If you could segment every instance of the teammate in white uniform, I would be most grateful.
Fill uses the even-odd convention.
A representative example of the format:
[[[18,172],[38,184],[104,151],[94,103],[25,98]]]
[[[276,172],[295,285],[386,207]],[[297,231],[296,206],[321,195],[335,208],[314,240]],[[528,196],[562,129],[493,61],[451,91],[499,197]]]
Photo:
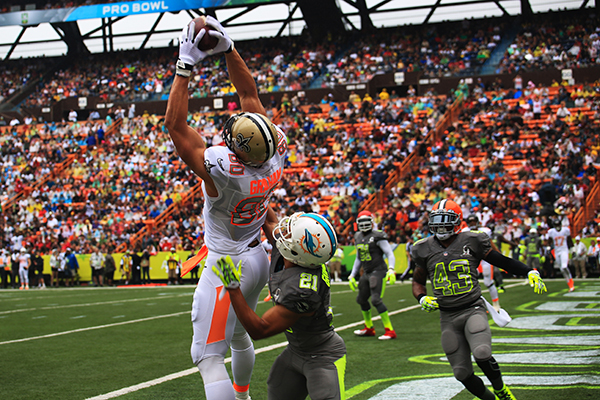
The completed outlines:
[[[500,310],[499,295],[493,276],[494,268],[491,264],[484,260],[481,260],[480,264],[482,268],[482,272],[484,280],[484,285],[488,288],[493,307],[498,311]],[[479,218],[474,214],[470,214],[466,220],[468,227],[463,229],[463,231],[477,231],[484,232],[489,237],[493,250],[499,251],[495,244],[491,241],[492,237],[492,232],[490,228],[483,226],[479,226]]]
[[[26,253],[26,248],[21,246],[20,252],[17,257],[19,264],[19,278],[21,285],[20,290],[26,289],[24,290],[29,290],[29,276],[28,278],[29,270],[30,265],[31,267],[31,262],[30,255]]]
[[[194,22],[184,28],[180,40],[179,57],[176,74],[171,90],[165,118],[165,124],[181,158],[203,180],[205,233],[204,239],[208,250],[205,266],[214,266],[219,258],[229,254],[235,263],[242,261],[241,290],[249,306],[254,310],[260,293],[268,278],[269,261],[265,249],[259,245],[263,224],[267,238],[272,238],[272,230],[279,221],[269,205],[270,195],[281,179],[287,146],[284,133],[269,121],[259,98],[255,82],[248,68],[219,22],[208,16],[205,22],[213,28],[209,34],[219,41],[213,50],[206,52],[199,50],[196,44],[205,33],[204,29],[194,38]],[[207,400],[249,399],[248,390],[255,358],[253,344],[243,327],[237,320],[228,296],[220,297],[226,293],[221,281],[210,268],[204,268],[194,295],[192,310],[193,336],[191,355],[202,376]],[[188,84],[194,65],[208,55],[225,53],[229,76],[239,95],[242,113],[234,115],[226,122],[222,136],[227,147],[219,146],[207,148],[201,135],[187,124],[188,104]],[[224,357],[231,346],[233,385],[224,364]]]
[[[548,232],[548,236],[552,239],[555,254],[555,266],[559,267],[563,276],[567,283],[571,293],[574,289],[574,283],[568,266],[569,256],[569,249],[568,242],[570,240],[570,229],[566,227],[562,227],[562,223],[559,219]]]

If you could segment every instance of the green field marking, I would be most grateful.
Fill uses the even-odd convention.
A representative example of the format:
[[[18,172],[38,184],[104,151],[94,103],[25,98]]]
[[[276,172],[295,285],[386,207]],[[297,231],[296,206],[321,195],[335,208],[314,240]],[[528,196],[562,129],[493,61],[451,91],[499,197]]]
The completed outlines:
[[[600,321],[596,322],[595,324],[587,323],[582,323],[582,321],[587,320],[585,321],[589,320],[600,319],[600,316],[597,317],[577,317],[569,319],[570,320],[565,323],[566,326],[585,326],[596,327],[600,326]]]
[[[444,377],[453,377],[453,374],[443,373],[441,374],[417,375],[413,376],[399,377],[386,378],[367,381],[346,390],[346,399],[349,399],[379,384],[384,383],[394,382],[401,381],[406,381],[420,379],[426,379]]]
[[[357,385],[346,392],[349,399],[363,393],[379,384],[396,382],[381,391],[370,399],[384,399],[389,400],[404,399],[413,394],[421,398],[433,392],[437,394],[436,398],[443,400],[454,398],[455,394],[467,392],[454,378],[452,374],[436,374],[434,375],[422,375],[372,380]],[[575,388],[594,390],[600,388],[600,380],[595,373],[587,374],[576,373],[560,374],[530,373],[524,376],[520,375],[503,374],[504,381],[514,390],[554,391]]]

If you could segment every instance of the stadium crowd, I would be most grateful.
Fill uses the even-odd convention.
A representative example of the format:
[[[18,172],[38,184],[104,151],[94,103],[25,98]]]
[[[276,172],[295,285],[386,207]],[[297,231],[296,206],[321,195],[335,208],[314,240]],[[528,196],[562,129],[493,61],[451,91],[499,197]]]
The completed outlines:
[[[520,31],[515,39],[508,48],[497,69],[496,73],[513,73],[521,71],[537,71],[552,68],[563,69],[585,67],[597,65],[599,61],[598,56],[600,49],[600,27],[598,16],[594,14],[584,14],[580,12],[565,13],[561,12],[534,16],[523,22]]]
[[[367,82],[377,74],[395,72],[421,72],[428,76],[447,76],[461,74],[476,74],[502,40],[502,32],[517,24],[517,19],[501,18],[490,20],[468,20],[415,27],[386,28],[367,34],[354,34],[315,42],[307,36],[298,41],[289,37],[253,40],[251,46],[243,46],[243,57],[247,60],[261,93],[306,89],[320,77],[322,86]],[[90,55],[77,60],[68,67],[58,69],[52,78],[38,87],[25,102],[26,107],[47,106],[70,96],[99,96],[109,102],[157,99],[169,92],[176,49],[172,46],[160,49],[115,52],[113,57]],[[595,65],[600,44],[596,30],[598,23],[597,18],[582,11],[572,11],[561,15],[560,22],[553,13],[539,15],[521,26],[521,31],[510,46],[497,69],[497,73],[507,73],[552,67],[559,68],[573,68]],[[223,68],[224,58],[207,58],[196,66],[196,72],[189,88],[191,97],[223,96],[232,95],[234,91]],[[34,61],[30,59],[24,73],[19,64],[3,66],[0,72],[4,86],[0,92],[5,97],[21,87],[35,72],[47,66],[48,59]]]
[[[348,101],[336,102],[328,95],[318,104],[308,104],[297,95],[269,105],[278,110],[269,112],[288,133],[289,147],[287,164],[281,185],[274,192],[274,206],[280,217],[292,211],[311,211],[326,215],[333,221],[341,244],[352,244],[352,233],[344,230],[368,197],[385,188],[386,179],[411,154],[419,155],[408,176],[392,188],[376,216],[379,226],[386,229],[392,243],[402,243],[428,235],[427,211],[438,199],[451,197],[462,207],[465,216],[475,212],[482,223],[492,225],[516,242],[530,225],[545,227],[548,210],[560,209],[567,217],[580,207],[597,176],[600,161],[598,81],[570,87],[557,83],[551,87],[515,81],[515,88],[504,88],[497,80],[486,85],[480,79],[470,85],[462,81],[456,91],[441,96],[432,91],[418,96],[412,87],[405,98],[383,89],[376,97],[351,95]],[[69,248],[89,252],[93,243],[110,250],[125,242],[182,198],[199,180],[180,163],[159,115],[127,115],[119,108],[105,120],[36,124],[30,120],[21,125],[0,127],[2,204],[18,193],[26,194],[4,215],[4,246],[15,250],[21,243],[43,252]],[[409,35],[389,29],[370,35],[339,52],[331,40],[320,46],[293,44],[289,38],[260,40],[244,55],[262,93],[305,88],[325,69],[325,84],[367,81],[379,72],[422,70],[431,75],[454,74],[483,63],[498,42],[506,20],[496,20],[492,24],[473,21],[450,24],[451,29],[421,28]],[[26,100],[25,105],[42,106],[72,96],[99,96],[110,102],[146,99],[167,92],[173,72],[174,48],[123,53],[111,59],[90,56],[59,72]],[[159,237],[151,234],[142,239],[141,247],[196,249],[203,243],[202,203],[196,199],[176,207]],[[595,19],[571,27],[563,34],[542,21],[526,25],[525,33],[518,35],[511,49],[526,49],[539,44],[541,32],[570,38],[561,45],[579,41],[593,47],[599,42],[592,32]],[[232,95],[234,91],[222,67],[223,59],[216,58],[199,64],[188,92],[193,97]],[[237,107],[232,101],[228,113],[190,113],[188,123],[203,134],[209,146],[222,144],[220,132],[227,115]],[[14,91],[35,77],[40,68],[34,61],[30,70],[8,65],[2,70],[4,91]],[[441,138],[431,135],[437,123],[460,93],[466,97],[463,113]],[[501,63],[519,71],[522,59],[510,56]],[[584,234],[597,235],[597,221],[588,221]],[[71,163],[63,170],[52,173],[57,164],[68,159]],[[45,178],[45,185],[34,185]]]
[[[76,60],[67,67],[58,69],[48,81],[40,83],[34,92],[25,100],[24,105],[28,107],[38,107],[49,106],[63,99],[73,97],[98,97],[107,102],[126,102],[150,100],[156,97],[160,99],[166,87],[172,79],[174,67],[174,58],[173,49],[154,49],[135,52],[120,51],[108,58],[104,55],[94,55],[84,56]]]
[[[274,192],[276,210],[281,215],[298,210],[318,212],[330,217],[340,233],[343,225],[357,214],[361,203],[370,195],[383,188],[387,177],[411,152],[418,152],[422,159],[410,176],[391,190],[387,203],[377,215],[378,221],[389,232],[392,242],[399,243],[427,235],[427,207],[442,197],[452,196],[464,209],[465,215],[489,209],[493,217],[481,217],[486,222],[513,224],[539,218],[540,187],[551,182],[557,204],[568,214],[579,207],[600,166],[597,118],[599,103],[596,97],[587,97],[586,104],[563,118],[557,118],[559,90],[544,94],[545,109],[536,120],[524,115],[537,95],[532,91],[526,100],[514,101],[514,90],[487,92],[479,85],[472,89],[464,111],[445,136],[432,143],[423,141],[455,96],[426,96],[338,103],[324,99],[321,105],[292,106],[284,113],[281,124],[288,133],[290,150],[283,182]],[[19,209],[6,226],[29,228],[36,248],[47,251],[61,243],[63,247],[73,247],[76,240],[83,246],[90,239],[115,246],[126,241],[148,221],[155,218],[195,184],[196,177],[180,164],[159,117],[145,114],[125,121],[115,133],[105,137],[106,121],[40,127],[41,132],[58,130],[65,154],[44,155],[43,160],[60,161],[69,153],[77,154],[71,166],[17,204]],[[201,203],[194,202],[177,209],[162,243],[156,237],[145,241],[165,249],[173,245],[190,249],[202,242]],[[220,128],[224,115],[195,113],[188,116],[192,126],[202,132],[209,145],[221,145]],[[20,141],[27,138],[53,149],[54,136],[42,134],[39,139],[34,133],[37,128],[26,126],[5,128],[4,140]],[[26,142],[25,152],[17,154],[8,153],[3,157],[5,171],[31,164],[22,156],[31,158],[36,147]],[[49,171],[48,167],[32,169],[38,174],[28,178],[32,182]],[[8,194],[16,172],[4,173]],[[351,244],[351,236],[340,235],[340,243]],[[12,145],[2,149],[19,149]]]

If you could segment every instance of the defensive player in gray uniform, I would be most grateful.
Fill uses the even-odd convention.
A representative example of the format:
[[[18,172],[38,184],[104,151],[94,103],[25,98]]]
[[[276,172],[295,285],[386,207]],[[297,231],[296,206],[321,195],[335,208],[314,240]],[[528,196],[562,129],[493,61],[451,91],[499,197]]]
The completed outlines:
[[[425,311],[431,312],[440,309],[441,339],[443,349],[453,370],[454,376],[474,395],[483,400],[509,400],[515,398],[503,382],[499,367],[491,352],[491,333],[486,313],[486,308],[478,281],[477,267],[482,259],[493,265],[502,265],[504,269],[516,275],[528,275],[529,283],[539,295],[547,290],[537,271],[529,269],[525,264],[507,257],[493,249],[488,235],[482,232],[468,231],[461,232],[462,214],[461,208],[452,200],[442,200],[434,205],[429,217],[429,229],[434,235],[416,242],[413,248],[413,259],[416,264],[412,285],[413,293]],[[491,382],[494,390],[493,394],[487,387],[482,380],[474,374],[471,358],[471,353],[479,367]],[[433,296],[427,296],[426,281],[428,277],[432,281]]]
[[[279,221],[273,232],[277,245],[272,251],[269,284],[274,306],[259,317],[247,303],[240,289],[241,264],[236,267],[229,256],[220,258],[212,269],[221,279],[228,293],[238,319],[253,339],[262,339],[285,331],[289,345],[277,358],[271,369],[268,380],[268,400],[304,400],[308,394],[312,400],[340,400],[345,398],[344,387],[346,348],[343,339],[335,332],[332,324],[333,316],[330,305],[330,274],[325,264],[336,252],[337,240],[333,227],[327,220],[317,214],[309,213],[296,213]]]
[[[380,340],[387,340],[396,338],[396,334],[391,323],[386,306],[382,300],[385,288],[385,281],[394,284],[396,280],[395,271],[395,256],[389,243],[387,233],[373,229],[374,223],[372,215],[369,211],[362,211],[357,218],[358,231],[354,236],[357,254],[349,280],[350,288],[354,291],[358,288],[357,302],[361,308],[365,323],[364,328],[354,331],[357,336],[375,336],[375,330],[373,325],[369,298],[381,317],[386,332],[379,337]],[[363,274],[357,284],[356,278],[362,266]],[[385,262],[383,257],[384,253],[388,259],[389,267]]]

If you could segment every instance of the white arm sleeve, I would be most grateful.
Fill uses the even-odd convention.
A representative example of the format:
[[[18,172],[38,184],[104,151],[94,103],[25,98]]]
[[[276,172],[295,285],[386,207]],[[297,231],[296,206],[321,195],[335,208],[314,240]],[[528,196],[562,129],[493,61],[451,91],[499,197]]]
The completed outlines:
[[[387,240],[381,240],[377,242],[378,246],[380,247],[385,254],[388,260],[388,268],[390,269],[394,269],[395,271],[395,257],[393,252],[391,246]]]
[[[357,255],[356,255],[352,270],[350,277],[355,277],[357,276],[361,265],[358,254],[358,248],[357,250]]]

